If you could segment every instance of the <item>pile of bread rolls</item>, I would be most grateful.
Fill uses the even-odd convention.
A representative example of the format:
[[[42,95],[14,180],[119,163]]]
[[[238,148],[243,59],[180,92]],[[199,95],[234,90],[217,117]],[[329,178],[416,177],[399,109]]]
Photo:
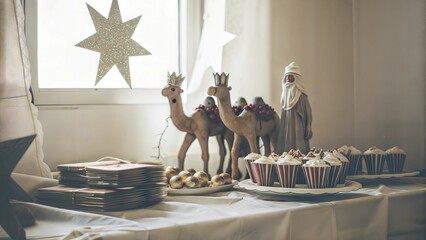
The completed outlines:
[[[188,188],[195,188],[204,187],[219,186],[233,183],[232,182],[232,177],[227,173],[223,173],[214,176],[210,179],[207,173],[203,171],[197,171],[192,168],[186,170],[180,171],[177,167],[167,166],[165,170],[165,177],[167,178],[167,182],[170,188],[175,189],[180,189],[185,187]]]

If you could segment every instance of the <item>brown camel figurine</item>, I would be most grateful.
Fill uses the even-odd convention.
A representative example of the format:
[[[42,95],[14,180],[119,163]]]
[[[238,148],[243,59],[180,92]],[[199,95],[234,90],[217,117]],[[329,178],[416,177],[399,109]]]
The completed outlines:
[[[220,163],[219,167],[217,171],[218,174],[223,172],[223,166],[226,153],[226,149],[224,143],[226,139],[229,149],[232,149],[233,137],[233,133],[228,129],[225,126],[218,116],[218,111],[216,120],[215,113],[211,110],[217,109],[214,99],[211,97],[207,97],[204,103],[204,106],[200,105],[190,116],[186,115],[183,110],[181,94],[183,91],[180,86],[184,79],[181,75],[177,75],[174,73],[168,75],[168,83],[162,90],[162,95],[168,98],[170,107],[171,114],[170,115],[173,123],[177,129],[186,133],[178,154],[178,166],[180,170],[184,170],[184,163],[187,151],[195,139],[198,139],[201,148],[203,164],[203,171],[208,173],[208,165],[209,157],[208,140],[210,136],[215,136],[219,145]]]
[[[271,144],[273,150],[275,147],[280,120],[275,111],[262,112],[261,109],[270,106],[266,105],[258,106],[251,104],[239,115],[237,116],[233,113],[233,109],[231,105],[231,100],[230,93],[231,87],[228,87],[228,81],[229,75],[215,73],[214,75],[215,82],[215,86],[209,87],[208,91],[208,95],[217,97],[219,110],[223,123],[232,131],[234,132],[234,140],[231,152],[232,166],[232,176],[235,180],[240,178],[238,167],[238,155],[240,148],[242,138],[245,137],[249,144],[251,152],[259,153],[259,150],[256,137],[260,137],[264,144],[264,154],[268,156],[271,152]],[[267,113],[267,117],[262,119],[262,116],[258,117],[256,113]],[[255,98],[255,101],[261,103],[264,101],[260,98]]]

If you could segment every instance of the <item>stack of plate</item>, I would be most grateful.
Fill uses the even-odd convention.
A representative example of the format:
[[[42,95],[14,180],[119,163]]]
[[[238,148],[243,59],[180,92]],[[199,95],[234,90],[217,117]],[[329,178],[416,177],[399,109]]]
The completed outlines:
[[[72,209],[92,211],[117,211],[147,206],[157,203],[163,200],[166,193],[164,183],[158,183],[147,186],[109,189],[82,188],[63,186],[58,186],[38,189],[37,196],[38,202],[48,205],[58,207]]]
[[[61,164],[57,166],[58,171],[60,172],[59,181],[60,184],[72,186],[87,186],[86,168],[92,166],[100,166],[115,165],[120,164],[120,161],[116,160],[109,160],[111,161],[91,162],[75,163],[65,164]]]
[[[102,165],[96,164],[88,164],[84,163],[85,167],[81,169],[72,166],[71,170],[64,170],[67,174],[65,178],[60,180],[63,185],[52,187],[38,189],[36,194],[38,202],[44,204],[57,207],[93,211],[118,211],[151,205],[162,201],[166,195],[166,185],[164,182],[164,165],[156,163],[119,163]],[[61,169],[61,178],[63,173]],[[62,169],[65,169],[63,165]]]
[[[130,163],[126,164],[121,164],[101,166],[90,166],[86,167],[87,182],[88,186],[113,188],[122,187],[129,187],[145,185],[149,185],[154,183],[163,182],[164,178],[164,169],[163,165],[158,165],[138,163]]]

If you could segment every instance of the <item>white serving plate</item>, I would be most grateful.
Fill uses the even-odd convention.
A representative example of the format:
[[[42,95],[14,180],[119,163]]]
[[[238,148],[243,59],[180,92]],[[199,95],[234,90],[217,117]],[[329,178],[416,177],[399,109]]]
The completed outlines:
[[[360,181],[367,180],[386,179],[393,178],[398,178],[414,176],[418,175],[421,172],[413,170],[409,170],[405,169],[402,173],[392,174],[388,173],[387,170],[384,170],[382,174],[378,175],[368,175],[367,173],[358,175],[350,175],[346,176],[346,179],[351,180],[356,180]]]
[[[219,186],[214,186],[195,188],[189,188],[175,189],[167,188],[168,194],[171,195],[201,195],[230,190],[239,182],[233,179],[231,184],[230,184]]]
[[[341,192],[348,192],[358,190],[363,186],[359,183],[354,181],[346,180],[345,185],[340,187],[331,188],[309,189],[311,188],[302,187],[298,185],[294,188],[283,188],[278,185],[276,185],[273,187],[259,186],[251,181],[252,180],[248,179],[239,182],[238,187],[242,189],[245,189],[257,192],[263,194],[275,195],[286,196],[319,196],[335,194]]]

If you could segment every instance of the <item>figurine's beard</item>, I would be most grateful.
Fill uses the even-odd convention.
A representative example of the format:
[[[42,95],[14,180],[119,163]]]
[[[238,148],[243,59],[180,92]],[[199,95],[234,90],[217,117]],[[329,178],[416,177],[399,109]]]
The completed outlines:
[[[283,85],[281,100],[281,104],[283,109],[285,110],[289,110],[293,108],[296,104],[297,103],[302,92],[297,88],[295,83],[294,82],[292,83],[287,83]]]

